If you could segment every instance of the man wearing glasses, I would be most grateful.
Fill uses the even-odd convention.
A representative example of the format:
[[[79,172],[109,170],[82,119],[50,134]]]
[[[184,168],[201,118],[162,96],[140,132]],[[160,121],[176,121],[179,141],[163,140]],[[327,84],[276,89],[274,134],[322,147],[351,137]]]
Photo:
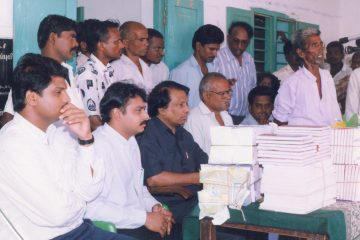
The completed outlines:
[[[284,81],[280,88],[276,98],[273,113],[274,120],[277,124],[326,126],[334,124],[337,121],[341,120],[341,115],[339,106],[337,102],[336,92],[334,83],[329,71],[320,69],[320,65],[324,63],[324,45],[320,37],[320,30],[308,28],[296,31],[293,37],[293,45],[296,51],[299,63],[301,67],[290,77]]]
[[[251,56],[246,50],[247,46],[248,46],[253,35],[253,30],[251,26],[244,22],[233,22],[228,30],[227,41],[227,46],[220,50],[217,57],[214,62],[217,66],[220,73],[221,73],[229,80],[233,83],[232,89],[233,91],[233,95],[230,104],[229,112],[233,119],[234,124],[239,124],[248,113],[247,102],[247,97],[250,90],[256,86],[256,70],[253,58]]]
[[[186,122],[185,127],[192,135],[203,151],[209,154],[211,145],[210,136],[210,126],[224,126],[233,125],[232,119],[227,110],[230,104],[232,90],[230,83],[222,74],[213,72],[205,75],[200,82],[199,91],[201,101],[198,106],[192,109]]]

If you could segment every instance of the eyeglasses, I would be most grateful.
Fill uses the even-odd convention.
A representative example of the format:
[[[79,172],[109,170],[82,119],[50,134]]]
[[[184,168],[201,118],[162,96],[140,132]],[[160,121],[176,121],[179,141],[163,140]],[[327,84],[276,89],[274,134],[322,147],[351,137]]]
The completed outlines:
[[[209,90],[208,92],[210,92],[214,93],[219,96],[221,97],[225,97],[226,95],[231,96],[232,96],[232,90],[225,91],[219,92],[217,92]]]
[[[249,44],[249,40],[248,39],[246,40],[239,39],[234,37],[230,36],[232,42],[236,44],[237,45],[241,44],[242,45],[247,46]]]
[[[308,47],[309,50],[313,50],[318,49],[321,47],[323,49],[325,48],[325,44],[321,41],[322,42],[317,42],[311,43]]]
[[[156,52],[161,52],[161,50],[164,54],[165,52],[165,48],[163,47],[150,47],[149,50]]]

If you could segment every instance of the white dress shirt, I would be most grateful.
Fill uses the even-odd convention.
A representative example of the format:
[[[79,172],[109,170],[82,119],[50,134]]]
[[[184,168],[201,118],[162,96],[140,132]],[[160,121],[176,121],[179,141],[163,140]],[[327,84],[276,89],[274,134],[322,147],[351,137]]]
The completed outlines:
[[[167,65],[163,62],[161,61],[160,63],[156,64],[152,64],[149,66],[152,73],[152,79],[154,86],[155,86],[161,82],[164,81],[169,80],[169,69]]]
[[[274,109],[272,114],[274,118],[282,122],[288,122],[289,125],[310,125],[327,126],[332,124],[341,119],[341,114],[337,100],[335,88],[333,80],[328,70],[319,69],[321,78],[321,82],[322,98],[320,98],[316,81],[316,77],[304,67],[302,67],[290,77],[284,81],[280,88],[277,96],[275,100]]]
[[[84,54],[80,52],[79,52],[76,57],[76,73],[80,67],[85,64],[85,62],[90,58],[88,57]]]
[[[209,108],[201,101],[198,106],[192,109],[185,124],[185,129],[191,133],[196,143],[197,142],[201,149],[209,155],[211,146],[210,129],[211,126],[220,126],[215,117],[214,112],[211,112]],[[226,110],[225,111],[219,112],[226,127],[234,124],[231,117]]]
[[[3,212],[24,239],[50,239],[68,232],[79,226],[83,221],[87,201],[94,199],[98,194],[103,186],[104,168],[102,159],[95,158],[94,146],[81,147],[71,138],[61,132],[51,124],[45,133],[16,112],[14,119],[1,129],[0,134],[0,205]],[[8,226],[0,226],[0,239],[12,239],[6,237]],[[94,171],[92,177],[91,167]]]
[[[144,185],[144,174],[141,162],[140,151],[137,143],[134,137],[126,139],[120,134],[107,124],[103,125],[94,132],[96,152],[105,162],[105,169],[106,173],[104,187],[100,195],[95,200],[88,204],[86,215],[87,218],[113,222],[117,228],[129,228],[131,229],[140,227],[144,225],[146,220],[146,212],[151,212],[154,205],[160,203],[153,198]]]
[[[248,113],[248,109],[247,98],[249,93],[256,85],[256,70],[253,58],[249,53],[245,52],[242,55],[242,62],[241,66],[237,59],[232,53],[230,49],[226,46],[219,51],[215,60],[214,61],[217,67],[219,72],[223,74],[227,79],[235,79],[236,81],[232,88],[233,92],[231,100],[229,109],[229,113],[236,116],[244,116]]]
[[[121,82],[125,82],[132,83],[143,89],[148,93],[153,89],[154,85],[152,78],[152,73],[149,67],[141,58],[139,59],[142,70],[142,74],[139,70],[135,63],[128,58],[124,53],[120,58],[120,59],[113,61],[111,64],[114,70],[114,81],[116,82],[120,81]]]
[[[351,73],[347,90],[346,105],[346,116],[348,120],[353,114],[355,114],[360,115],[360,68],[359,68],[357,69],[356,69]]]
[[[193,55],[191,57],[179,65],[170,72],[170,78],[171,80],[188,87],[190,89],[188,98],[188,102],[190,109],[195,107],[201,102],[199,94],[199,87],[202,77],[203,79],[203,74],[201,70],[200,66],[197,61]],[[209,73],[212,72],[216,72],[215,64],[211,63],[206,63],[207,68]]]
[[[288,78],[293,74],[295,73],[289,64],[287,64],[287,65],[274,72],[273,75],[274,75],[280,80],[280,84],[282,84],[284,80]]]

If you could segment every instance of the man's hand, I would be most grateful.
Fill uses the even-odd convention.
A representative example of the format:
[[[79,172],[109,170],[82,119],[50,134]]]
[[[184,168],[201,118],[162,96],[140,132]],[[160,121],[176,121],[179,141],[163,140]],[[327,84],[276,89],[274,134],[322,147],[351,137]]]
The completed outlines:
[[[175,220],[173,218],[173,214],[169,211],[167,210],[159,204],[157,204],[153,206],[152,211],[154,212],[158,212],[162,213],[165,217],[167,222],[167,233],[169,236],[171,231],[172,225],[173,224],[175,224]]]
[[[84,140],[88,140],[92,138],[92,132],[91,134],[90,124],[89,120],[84,111],[76,107],[73,104],[69,103],[63,107],[60,111],[61,114],[59,118],[63,120],[65,124],[67,124],[70,130],[77,135],[79,139]]]
[[[158,233],[162,236],[160,237],[164,237],[168,229],[168,223],[165,215],[160,212],[148,212],[146,218],[145,227],[150,230]]]

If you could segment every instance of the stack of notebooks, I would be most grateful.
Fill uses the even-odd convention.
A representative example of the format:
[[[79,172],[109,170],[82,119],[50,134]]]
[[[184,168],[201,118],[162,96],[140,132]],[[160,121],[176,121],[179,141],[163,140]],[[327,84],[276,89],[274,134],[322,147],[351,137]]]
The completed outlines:
[[[258,146],[258,162],[263,165],[263,170],[261,190],[264,194],[264,200],[260,207],[261,209],[298,214],[306,214],[335,202],[336,191],[335,172],[331,161],[330,150],[330,128],[324,127],[293,127],[279,127],[274,134],[267,134],[258,136],[257,140]]]
[[[333,162],[336,169],[337,175],[336,181],[337,183],[337,199],[341,200],[360,201],[360,128],[336,128],[332,129],[331,146],[331,153]]]

